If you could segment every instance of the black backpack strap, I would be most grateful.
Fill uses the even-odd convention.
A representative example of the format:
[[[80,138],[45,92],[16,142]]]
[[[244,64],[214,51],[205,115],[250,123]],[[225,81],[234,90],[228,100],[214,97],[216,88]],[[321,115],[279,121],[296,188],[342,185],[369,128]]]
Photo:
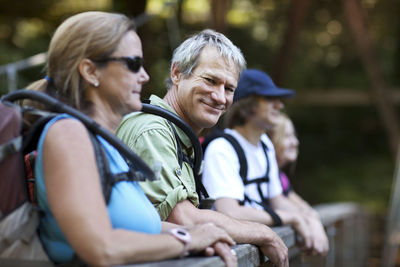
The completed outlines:
[[[95,157],[102,187],[103,195],[107,204],[109,203],[112,191],[113,186],[119,182],[124,181],[145,181],[138,177],[137,176],[137,172],[134,171],[130,165],[128,170],[130,171],[113,174],[110,169],[109,164],[106,153],[104,148],[100,142],[94,134],[89,131],[89,135],[93,145],[94,149]]]
[[[147,99],[142,105],[142,112],[148,113],[162,117],[168,121],[168,123],[172,123],[178,127],[187,135],[191,142],[194,149],[195,156],[193,160],[193,173],[195,181],[197,193],[200,199],[205,199],[209,197],[209,196],[201,180],[202,165],[203,155],[202,149],[198,138],[196,134],[190,126],[177,115],[161,107],[150,104]],[[180,156],[178,152],[178,160],[181,166],[182,162],[185,161],[191,165],[192,159],[188,158],[185,159],[183,152]],[[176,131],[174,130],[175,137],[177,140],[177,144],[179,144],[179,140],[177,137]],[[176,129],[173,126],[172,129]]]
[[[272,208],[269,204],[266,204],[262,205],[264,209],[272,218],[274,222],[273,226],[282,226],[283,224],[283,223],[280,217]]]
[[[95,158],[99,174],[102,187],[103,195],[107,205],[110,199],[112,188],[116,183],[123,180],[136,181],[143,180],[142,177],[138,177],[136,172],[130,167],[128,172],[113,174],[110,169],[109,164],[104,147],[102,146],[100,142],[92,131],[88,130],[89,136],[91,140],[94,150]],[[26,110],[29,114],[33,113],[40,116],[33,124],[29,129],[24,136],[23,141],[23,149],[24,155],[30,153],[35,150],[41,134],[46,124],[53,118],[59,114],[52,113],[40,111],[38,112],[34,110]],[[32,202],[35,203],[36,201],[36,196],[30,196]],[[28,181],[27,182],[35,183],[35,181]]]
[[[23,153],[24,155],[29,153],[37,149],[37,145],[42,132],[46,124],[58,114],[47,112],[43,112],[35,121],[29,128],[24,135],[23,140]],[[28,109],[25,113],[29,113],[29,116],[33,111]]]
[[[243,149],[235,137],[234,137],[230,134],[227,133],[215,127],[205,136],[204,142],[203,140],[202,147],[203,151],[205,151],[208,145],[214,140],[220,137],[224,138],[231,144],[235,151],[238,158],[240,167],[240,171],[239,172],[242,179],[245,184],[247,183],[247,175],[248,169],[247,160]]]
[[[107,204],[109,203],[110,198],[112,189],[112,185],[109,181],[112,176],[112,174],[110,170],[109,165],[104,148],[103,147],[100,142],[93,133],[89,132],[89,135],[93,145],[95,155],[95,159],[96,161],[102,187],[103,193],[103,195]]]
[[[233,147],[234,148],[239,160],[240,169],[239,172],[244,184],[246,184],[249,182],[247,181],[248,167],[247,160],[243,149],[239,143],[236,139],[236,138],[231,135],[232,134],[223,133],[222,136],[223,137],[227,140],[229,141],[229,142]]]
[[[172,129],[174,133],[174,135],[177,145],[177,152],[179,165],[182,170],[182,165],[183,161],[189,164],[192,169],[194,168],[194,160],[190,158],[190,157],[183,153],[179,138],[175,128],[169,120],[167,120],[168,123]]]
[[[280,217],[271,207],[268,199],[264,200],[261,203],[256,201],[252,200],[245,194],[244,199],[243,201],[239,201],[240,206],[241,205],[244,205],[246,201],[250,203],[253,202],[263,207],[264,211],[266,211],[271,217],[274,222],[273,226],[282,226],[283,224],[283,223]]]
[[[1,97],[2,101],[8,101],[13,102],[18,100],[29,99],[44,104],[49,111],[60,113],[66,113],[79,119],[90,131],[95,133],[105,139],[109,143],[116,148],[128,163],[130,165],[134,168],[136,177],[141,180],[143,179],[147,179],[152,181],[156,179],[155,174],[151,168],[124,143],[112,133],[81,112],[56,99],[45,93],[31,90],[17,90]]]
[[[226,133],[222,133],[221,136],[228,140],[234,148],[238,156],[240,165],[240,175],[242,178],[244,184],[247,185],[253,183],[257,183],[257,187],[259,195],[263,202],[260,203],[256,201],[252,200],[245,194],[244,197],[244,201],[239,202],[242,206],[246,201],[250,203],[254,202],[258,204],[263,207],[266,212],[270,214],[274,222],[274,226],[282,226],[282,221],[278,214],[272,209],[269,202],[269,198],[265,198],[263,193],[261,189],[261,184],[269,181],[270,164],[268,154],[267,155],[268,148],[265,143],[261,141],[261,144],[266,158],[267,164],[267,169],[265,175],[262,177],[258,178],[248,181],[247,176],[247,161],[244,152],[242,148],[236,139],[231,135]]]
[[[169,120],[167,120],[169,124],[173,130],[177,145],[177,150],[179,165],[182,170],[182,163],[184,162],[188,163],[193,170],[194,170],[194,160],[186,155],[182,150],[178,136],[175,128]],[[205,188],[202,182],[201,181],[201,177],[193,171],[193,172],[195,179],[196,188],[197,194],[198,194],[200,198],[202,196],[205,200],[209,197],[208,193]]]

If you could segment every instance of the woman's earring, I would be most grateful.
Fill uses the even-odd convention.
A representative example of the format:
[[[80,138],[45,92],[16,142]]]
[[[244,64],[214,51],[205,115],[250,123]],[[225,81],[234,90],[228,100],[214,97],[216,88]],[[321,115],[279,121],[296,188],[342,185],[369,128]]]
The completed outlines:
[[[98,87],[99,86],[99,82],[97,81],[96,80],[93,84],[94,87]]]

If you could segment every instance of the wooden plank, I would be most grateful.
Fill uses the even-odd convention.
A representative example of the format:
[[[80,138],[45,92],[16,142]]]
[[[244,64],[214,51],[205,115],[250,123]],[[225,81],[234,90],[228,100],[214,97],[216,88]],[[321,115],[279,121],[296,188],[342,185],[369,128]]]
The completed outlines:
[[[331,245],[331,248],[327,257],[312,258],[308,258],[301,254],[301,250],[296,245],[296,235],[293,229],[288,226],[276,227],[272,228],[282,239],[289,249],[289,256],[294,265],[315,267],[326,266],[342,266],[334,264],[338,262],[343,262],[343,253],[347,254],[348,262],[355,263],[353,256],[360,260],[359,264],[354,266],[361,266],[362,260],[359,255],[366,257],[367,253],[362,253],[363,248],[355,249],[354,246],[364,246],[357,241],[364,241],[364,239],[346,241],[347,233],[357,230],[357,234],[354,233],[351,237],[357,236],[366,231],[365,222],[354,223],[355,218],[359,218],[360,214],[364,214],[362,207],[354,203],[332,203],[330,204],[323,204],[315,206],[321,217],[324,226],[328,227],[327,230]],[[139,264],[124,265],[124,267],[182,267],[191,266],[195,267],[212,266],[220,267],[225,266],[224,262],[218,256],[210,257],[191,257]],[[238,266],[242,267],[265,266],[269,266],[269,264],[263,264],[268,261],[268,258],[263,256],[257,247],[249,244],[241,244],[234,247],[238,260]],[[357,251],[357,255],[350,254],[353,249]],[[341,229],[347,225],[350,229]],[[343,247],[344,243],[351,245]],[[343,221],[350,221],[347,224]],[[359,229],[351,229],[355,227]]]

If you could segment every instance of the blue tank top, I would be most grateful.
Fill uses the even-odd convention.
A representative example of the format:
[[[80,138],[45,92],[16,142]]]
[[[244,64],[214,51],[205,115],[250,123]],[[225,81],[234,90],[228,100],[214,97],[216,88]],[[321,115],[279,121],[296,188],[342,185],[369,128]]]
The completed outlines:
[[[116,228],[153,234],[159,234],[161,231],[161,220],[157,212],[140,187],[137,182],[123,181],[118,183],[113,187],[110,200],[107,207],[108,212],[113,228]],[[44,140],[50,126],[60,119],[69,118],[74,118],[68,115],[62,114],[51,120],[45,127],[39,139],[35,169],[37,199],[40,208],[45,212],[40,222],[39,229],[39,235],[46,251],[51,260],[57,263],[63,263],[71,261],[74,257],[75,253],[71,246],[70,246],[54,218],[49,206],[44,180],[43,167],[43,148]],[[129,168],[126,162],[115,148],[102,138],[98,136],[96,136],[105,149],[111,172],[116,173],[126,172]]]

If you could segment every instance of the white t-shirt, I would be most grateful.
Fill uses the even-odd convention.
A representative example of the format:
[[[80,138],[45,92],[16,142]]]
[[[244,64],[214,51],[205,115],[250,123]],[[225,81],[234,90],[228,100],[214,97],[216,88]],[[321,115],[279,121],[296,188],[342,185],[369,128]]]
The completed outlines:
[[[225,138],[221,137],[214,140],[208,145],[204,155],[204,167],[202,179],[204,185],[210,197],[215,199],[222,198],[233,198],[243,202],[245,193],[252,201],[261,202],[261,200],[256,183],[252,183],[245,186],[239,172],[240,169],[238,157],[232,145]],[[267,163],[264,150],[260,141],[256,147],[250,143],[236,131],[232,129],[225,129],[225,132],[234,136],[241,146],[246,156],[248,168],[247,177],[249,181],[265,176],[267,169]],[[269,160],[269,182],[265,182],[260,185],[264,198],[272,198],[282,194],[282,188],[279,179],[279,173],[274,150],[273,145],[267,135],[263,134],[260,139],[268,148],[267,152]],[[246,202],[245,204],[259,209],[264,209],[255,202],[250,203]]]

